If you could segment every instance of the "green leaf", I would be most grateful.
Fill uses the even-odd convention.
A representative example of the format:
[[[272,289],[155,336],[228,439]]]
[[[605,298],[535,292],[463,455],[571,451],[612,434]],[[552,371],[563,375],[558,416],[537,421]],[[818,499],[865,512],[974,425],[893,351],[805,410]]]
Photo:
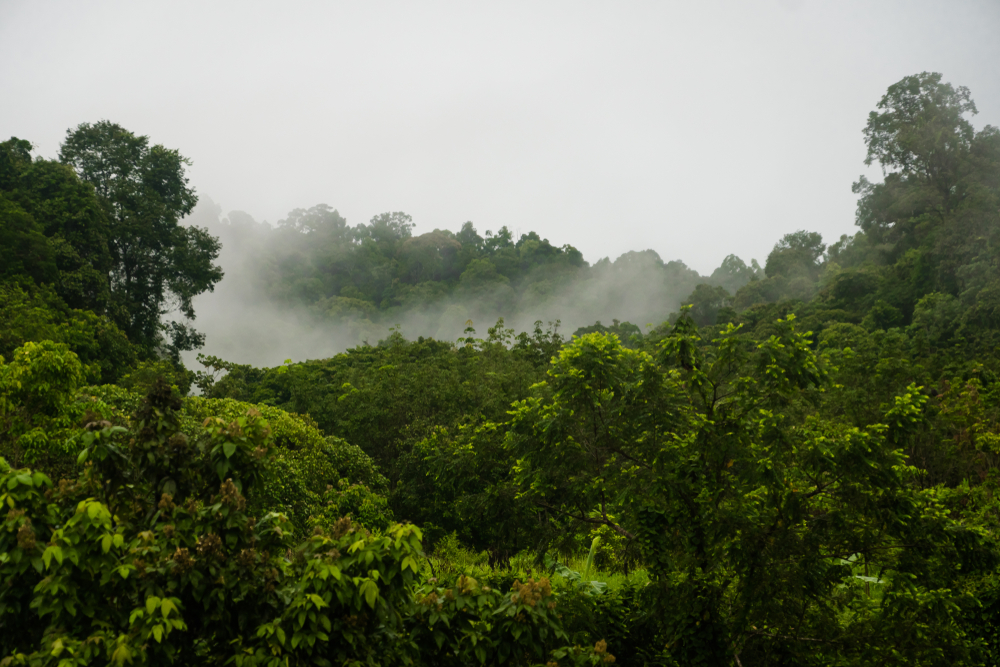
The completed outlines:
[[[366,580],[361,586],[360,592],[361,592],[369,606],[373,608],[375,607],[375,603],[379,594],[378,586],[372,580]]]
[[[128,645],[123,643],[118,646],[111,656],[112,662],[118,665],[123,665],[127,662],[130,662],[132,655],[128,647]]]
[[[173,601],[168,598],[163,598],[160,607],[162,616],[165,618],[167,617],[170,611],[176,610],[176,606]]]
[[[227,459],[231,458],[235,452],[237,447],[236,443],[232,441],[228,441],[223,444],[223,451]]]
[[[62,564],[64,556],[61,547],[53,545],[46,548],[42,557],[47,569],[50,565],[51,560],[54,556],[58,564]]]

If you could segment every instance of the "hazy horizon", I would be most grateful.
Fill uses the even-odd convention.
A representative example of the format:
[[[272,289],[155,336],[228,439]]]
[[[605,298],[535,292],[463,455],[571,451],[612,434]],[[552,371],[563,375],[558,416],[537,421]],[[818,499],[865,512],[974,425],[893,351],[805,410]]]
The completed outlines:
[[[779,0],[756,3],[506,3],[501,7],[440,2],[420,3],[178,3],[150,5],[116,2],[38,4],[13,0],[0,4],[0,79],[8,103],[0,109],[3,133],[32,141],[42,156],[53,157],[68,128],[105,118],[192,158],[191,184],[224,207],[274,222],[295,208],[327,203],[355,224],[387,210],[412,214],[417,234],[472,221],[481,229],[533,230],[557,244],[572,243],[591,261],[649,247],[706,274],[730,253],[762,259],[779,236],[802,227],[821,232],[828,241],[852,232],[855,198],[849,187],[865,169],[861,128],[887,87],[907,74],[939,70],[949,82],[970,87],[980,110],[975,125],[1000,124],[1000,4],[993,2],[819,2]]]

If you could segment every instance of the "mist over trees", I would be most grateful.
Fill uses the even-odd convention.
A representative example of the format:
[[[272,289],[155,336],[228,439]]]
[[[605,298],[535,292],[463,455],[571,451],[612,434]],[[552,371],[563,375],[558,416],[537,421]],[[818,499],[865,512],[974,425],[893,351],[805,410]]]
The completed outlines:
[[[0,501],[8,507],[0,529],[0,664],[472,665],[992,665],[1000,655],[1000,249],[1000,130],[974,127],[972,92],[925,72],[890,85],[865,124],[866,163],[883,169],[881,182],[858,178],[857,232],[831,242],[804,228],[781,236],[762,264],[730,255],[708,277],[648,249],[587,263],[575,247],[503,228],[480,233],[473,223],[416,235],[410,215],[392,211],[352,225],[327,204],[294,210],[273,226],[195,196],[182,154],[105,120],[69,130],[58,161],[31,157],[32,144],[16,137],[0,144]]]
[[[468,221],[456,231],[437,229],[414,237],[411,217],[402,213],[385,213],[353,226],[327,204],[294,210],[275,225],[259,222],[243,211],[232,211],[224,217],[220,207],[205,197],[189,220],[221,239],[223,249],[219,261],[229,278],[216,292],[199,297],[202,315],[198,325],[210,334],[208,350],[241,363],[278,362],[281,355],[316,356],[332,354],[367,340],[373,344],[398,325],[407,337],[426,336],[452,341],[463,335],[470,319],[481,331],[501,318],[517,331],[532,331],[535,322],[560,323],[562,330],[571,332],[598,322],[631,322],[642,328],[665,320],[702,281],[732,293],[763,273],[754,260],[750,265],[731,255],[708,277],[702,276],[679,260],[665,261],[653,250],[627,252],[614,260],[605,257],[591,265],[569,244],[558,246],[530,231],[515,239],[508,227],[481,233]],[[273,320],[278,330],[271,334],[267,322],[257,322],[257,331],[268,347],[244,336],[236,312],[259,312],[259,319]],[[283,344],[290,346],[285,353],[274,348]]]

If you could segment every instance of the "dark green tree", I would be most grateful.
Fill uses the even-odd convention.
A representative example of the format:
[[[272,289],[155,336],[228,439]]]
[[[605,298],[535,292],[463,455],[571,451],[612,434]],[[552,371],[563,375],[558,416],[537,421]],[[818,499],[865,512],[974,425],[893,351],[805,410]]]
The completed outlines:
[[[724,317],[732,316],[732,298],[725,288],[720,286],[712,286],[704,283],[697,286],[684,304],[691,306],[690,315],[699,326],[716,324],[719,315],[725,308]]]
[[[167,325],[162,316],[177,310],[187,318],[194,318],[193,297],[212,288],[222,277],[221,268],[213,264],[219,253],[219,241],[202,228],[180,226],[179,220],[191,212],[198,198],[189,186],[184,167],[191,163],[176,150],[150,144],[149,137],[136,135],[109,120],[85,124],[68,131],[60,152],[60,160],[74,168],[82,179],[93,185],[109,224],[108,245],[111,257],[109,280],[111,298],[109,313],[131,339],[149,349],[164,348],[174,354],[200,345],[202,337],[183,324]]]
[[[808,277],[814,280],[818,275],[824,252],[826,248],[819,233],[800,230],[793,233],[787,234],[776,244],[767,259],[765,266],[765,272],[768,277],[782,276],[791,279],[799,277]]]
[[[909,76],[891,86],[878,104],[879,111],[871,111],[864,134],[868,149],[865,164],[879,163],[884,171],[894,170],[902,185],[921,190],[918,201],[942,213],[952,209],[967,193],[955,190],[966,170],[965,159],[971,151],[976,132],[965,115],[978,113],[968,88],[943,83],[941,73],[925,73]]]
[[[885,176],[883,183],[873,183],[862,177],[853,185],[854,192],[860,194],[857,217],[857,224],[876,241],[894,244],[905,238],[911,239],[902,250],[919,241],[933,226],[987,189],[995,188],[1000,155],[998,151],[997,129],[989,126],[977,133],[967,117],[978,113],[969,90],[943,82],[941,73],[924,73],[907,77],[890,87],[879,103],[878,110],[870,113],[864,135],[868,150],[865,164],[879,163]]]
[[[31,143],[13,138],[0,144],[0,215],[4,253],[0,275],[19,281],[26,277],[39,285],[50,284],[70,307],[104,313],[108,297],[108,273],[112,265],[107,242],[107,222],[91,185],[80,180],[72,169],[55,161],[40,159],[32,161],[30,155]]]
[[[616,335],[624,347],[632,349],[641,346],[643,341],[643,335],[640,327],[630,322],[622,322],[617,319],[612,319],[612,326],[605,326],[599,320],[593,325],[578,328],[573,334],[574,337],[581,337],[586,334],[593,333],[612,334]]]
[[[742,286],[761,277],[762,271],[756,260],[751,260],[749,267],[742,259],[730,253],[722,262],[718,268],[714,270],[709,279],[709,283],[725,288],[729,293],[734,293]]]

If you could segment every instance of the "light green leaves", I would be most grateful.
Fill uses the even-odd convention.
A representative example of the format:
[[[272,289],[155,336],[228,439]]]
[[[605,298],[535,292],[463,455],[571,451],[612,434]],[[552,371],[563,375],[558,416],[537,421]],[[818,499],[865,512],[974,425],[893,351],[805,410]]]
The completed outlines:
[[[367,603],[371,608],[375,608],[375,603],[379,595],[378,585],[373,580],[365,580],[360,586],[359,591]]]

